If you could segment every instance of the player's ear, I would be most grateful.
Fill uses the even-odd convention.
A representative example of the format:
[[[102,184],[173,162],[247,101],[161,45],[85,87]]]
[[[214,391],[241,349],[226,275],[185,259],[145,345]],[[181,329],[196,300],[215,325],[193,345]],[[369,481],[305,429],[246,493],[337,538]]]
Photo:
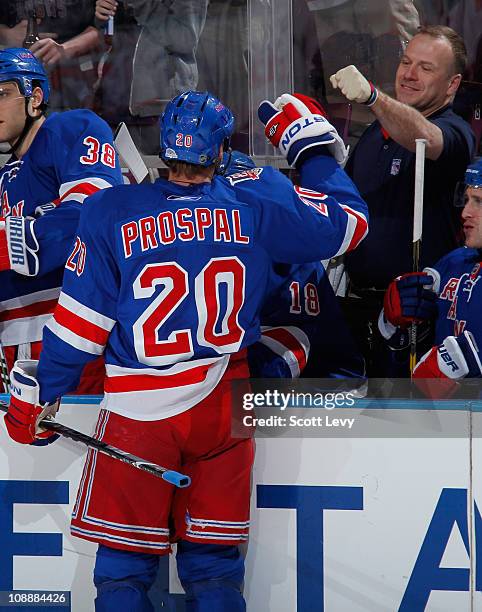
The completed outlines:
[[[28,103],[28,111],[31,116],[36,116],[43,111],[41,108],[43,101],[43,90],[39,87],[34,87]]]

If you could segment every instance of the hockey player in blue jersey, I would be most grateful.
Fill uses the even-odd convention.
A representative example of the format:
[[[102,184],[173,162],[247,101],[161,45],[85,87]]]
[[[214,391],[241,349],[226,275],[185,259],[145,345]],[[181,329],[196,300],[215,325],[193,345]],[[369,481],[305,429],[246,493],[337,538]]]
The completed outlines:
[[[465,236],[465,246],[448,253],[432,268],[427,268],[421,273],[403,275],[391,283],[385,296],[384,311],[380,318],[380,330],[387,340],[396,337],[400,338],[413,320],[417,323],[429,322],[433,324],[432,335],[428,338],[433,346],[422,356],[413,373],[414,379],[439,379],[436,384],[424,384],[424,390],[432,397],[448,396],[455,391],[460,381],[466,377],[481,377],[482,371],[480,348],[482,344],[482,330],[480,313],[482,308],[482,287],[480,283],[482,259],[482,159],[466,168],[465,181],[460,190],[461,196],[463,229]]]
[[[49,98],[49,85],[46,73],[40,62],[27,49],[9,48],[0,51],[0,141],[10,143],[12,156],[0,171],[0,200],[1,206],[0,229],[0,341],[10,367],[18,357],[38,356],[43,326],[51,317],[60,292],[64,266],[71,251],[83,199],[101,189],[123,183],[109,126],[90,110],[77,110],[45,116]],[[89,383],[83,392],[96,392]]]
[[[89,452],[72,517],[72,534],[99,543],[94,574],[97,611],[153,611],[146,593],[155,578],[159,556],[169,553],[171,541],[176,541],[178,574],[186,592],[188,612],[240,612],[246,610],[241,591],[245,566],[237,545],[248,540],[250,479],[253,456],[253,440],[231,438],[231,381],[249,378],[246,349],[260,338],[260,313],[273,262],[301,263],[320,260],[356,247],[367,231],[366,206],[334,157],[343,155],[335,130],[317,111],[298,99],[280,104],[263,103],[260,114],[291,139],[291,145],[283,145],[288,160],[298,163],[301,174],[316,181],[312,189],[296,188],[285,176],[270,167],[249,169],[224,177],[214,174],[233,129],[233,115],[221,102],[206,92],[187,92],[170,101],[161,119],[161,155],[169,167],[169,177],[153,184],[116,187],[95,194],[84,203],[74,249],[67,262],[62,292],[52,320],[45,327],[40,362],[18,360],[12,374],[12,399],[5,421],[11,437],[24,444],[49,435],[36,427],[41,414],[55,413],[58,398],[76,385],[83,366],[104,352],[106,363],[105,393],[95,435],[100,439],[168,467],[181,469],[193,478],[190,488],[173,491],[170,485],[96,452]],[[334,186],[330,195],[313,189]]]
[[[350,334],[322,263],[318,261],[304,264],[273,264],[269,276],[268,286],[260,317],[261,325],[260,340],[248,348],[248,357],[251,375],[260,378],[294,378],[302,376],[313,378],[342,378],[363,377],[365,373],[364,361]],[[255,168],[254,160],[240,151],[230,151],[223,154],[223,162],[219,170],[221,174],[227,175]]]

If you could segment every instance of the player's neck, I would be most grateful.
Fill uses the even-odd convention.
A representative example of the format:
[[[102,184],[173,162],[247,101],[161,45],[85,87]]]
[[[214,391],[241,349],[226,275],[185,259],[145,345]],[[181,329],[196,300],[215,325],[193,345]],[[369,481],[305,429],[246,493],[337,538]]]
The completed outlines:
[[[175,179],[169,179],[170,182],[181,185],[185,185],[189,186],[194,185],[206,183],[210,183],[212,179],[210,178],[204,178],[200,180],[193,179],[187,180],[183,180],[176,177]]]
[[[173,172],[170,168],[168,178],[169,181],[179,185],[186,186],[197,185],[211,182],[214,174],[214,168],[210,167],[208,168],[204,168],[200,167],[199,172],[187,174],[183,172]]]
[[[45,120],[45,116],[43,115],[32,123],[23,141],[18,149],[15,148],[15,143],[13,143],[13,147],[17,158],[21,159],[23,155],[27,152],[33,141],[38,131],[42,125]]]

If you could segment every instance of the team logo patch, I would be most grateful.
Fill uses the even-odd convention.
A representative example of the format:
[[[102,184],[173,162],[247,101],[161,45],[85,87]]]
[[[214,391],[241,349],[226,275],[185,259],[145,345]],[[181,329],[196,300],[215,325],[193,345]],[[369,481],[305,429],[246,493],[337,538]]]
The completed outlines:
[[[24,161],[19,160],[11,163],[4,166],[4,171],[7,166],[11,167],[3,173],[0,179],[0,186],[5,182],[10,182],[15,179]]]
[[[231,185],[235,185],[237,183],[248,180],[258,180],[264,168],[253,168],[240,172],[236,173],[226,177],[231,184]]]
[[[461,280],[466,276],[468,277],[464,279],[462,286],[462,291],[467,293],[466,300],[467,304],[470,300],[472,295],[472,292],[475,286],[480,279],[479,273],[480,269],[480,263],[477,263],[474,267],[469,275],[462,275]]]
[[[166,151],[165,156],[168,158],[173,159],[178,157],[176,152],[171,148],[167,148]]]
[[[399,174],[400,169],[402,160],[394,158],[391,165],[390,174],[395,176]]]
[[[479,274],[480,269],[481,265],[480,263],[476,263],[470,274],[470,280],[474,281]]]

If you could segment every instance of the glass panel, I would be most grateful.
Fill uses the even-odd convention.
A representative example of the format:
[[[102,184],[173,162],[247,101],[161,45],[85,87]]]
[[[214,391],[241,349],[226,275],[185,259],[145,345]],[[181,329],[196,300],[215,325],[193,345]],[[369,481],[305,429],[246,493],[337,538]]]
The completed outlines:
[[[463,36],[468,51],[468,68],[456,100],[456,110],[470,122],[476,134],[480,155],[482,130],[482,10],[480,0],[263,0],[122,0],[117,4],[112,41],[103,35],[102,22],[94,19],[95,0],[0,0],[0,46],[20,46],[25,37],[28,16],[35,11],[40,36],[66,46],[62,57],[47,58],[52,91],[50,111],[80,107],[93,108],[114,127],[121,121],[126,121],[141,152],[146,155],[157,155],[159,138],[157,116],[171,97],[188,88],[208,89],[228,104],[237,118],[233,146],[274,165],[280,165],[281,159],[265,139],[257,117],[257,106],[262,99],[272,100],[285,91],[300,91],[316,98],[326,105],[337,128],[354,144],[374,115],[364,106],[355,104],[351,109],[344,98],[330,86],[329,76],[351,62],[387,93],[393,93],[394,76],[403,44],[416,32],[418,25],[447,24]],[[72,54],[71,41],[80,35],[83,47]]]
[[[244,152],[248,153],[249,112],[248,107],[248,37],[247,0],[212,0],[209,4],[206,22],[199,44],[196,56],[199,70],[199,81],[198,88],[210,91],[230,107],[236,119],[235,128],[235,133],[232,140],[233,147]]]
[[[282,93],[293,91],[292,10],[292,0],[249,0],[249,32],[250,64],[249,82],[250,136],[250,153],[265,158],[280,158],[272,146],[267,142],[257,116],[257,109],[260,102],[265,99],[273,101]]]

